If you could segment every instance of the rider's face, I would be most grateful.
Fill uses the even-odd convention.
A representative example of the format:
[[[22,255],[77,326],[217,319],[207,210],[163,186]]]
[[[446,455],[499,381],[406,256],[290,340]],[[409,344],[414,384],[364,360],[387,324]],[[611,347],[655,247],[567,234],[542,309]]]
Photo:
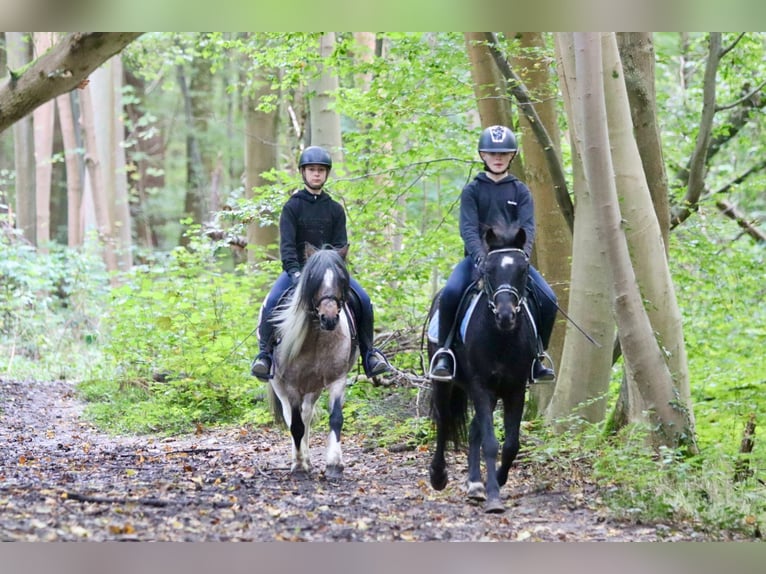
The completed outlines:
[[[504,172],[508,169],[509,165],[515,154],[515,152],[480,152],[480,156],[486,164],[490,167],[493,172],[498,173]]]
[[[303,175],[310,187],[314,189],[321,189],[327,179],[329,171],[327,167],[322,165],[311,164],[303,167]]]

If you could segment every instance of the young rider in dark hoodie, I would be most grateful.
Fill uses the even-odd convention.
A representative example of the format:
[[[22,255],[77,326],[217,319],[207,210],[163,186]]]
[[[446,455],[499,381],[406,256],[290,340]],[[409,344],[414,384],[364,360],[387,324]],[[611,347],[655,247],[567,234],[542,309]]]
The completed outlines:
[[[305,186],[293,194],[283,207],[280,218],[280,254],[283,270],[277,279],[265,301],[259,327],[259,352],[251,364],[251,374],[262,380],[270,379],[273,360],[274,326],[271,321],[272,312],[282,296],[292,286],[297,284],[305,259],[304,246],[310,244],[319,248],[329,244],[338,249],[347,245],[346,216],[343,207],[329,196],[323,189],[333,163],[328,152],[319,146],[309,146],[300,154],[299,167]],[[373,309],[369,296],[355,278],[350,278],[350,285],[356,297],[352,297],[356,319],[360,351],[365,372],[370,377],[379,375],[389,370],[387,362],[380,352],[373,348]]]
[[[486,171],[480,173],[462,189],[459,225],[460,233],[463,240],[465,257],[453,270],[440,296],[438,349],[432,360],[429,374],[430,378],[439,381],[448,381],[453,378],[455,370],[454,355],[445,346],[453,326],[461,297],[482,264],[486,254],[481,237],[482,228],[493,224],[498,219],[514,222],[513,217],[526,232],[525,252],[530,256],[535,236],[534,206],[531,193],[527,186],[509,172],[509,167],[518,150],[515,136],[511,130],[504,126],[492,126],[484,129],[479,139],[478,150]],[[529,265],[529,283],[534,297],[532,308],[537,308],[536,323],[542,351],[548,347],[557,309],[557,300],[554,292],[535,268]],[[533,381],[549,381],[555,378],[554,370],[542,364],[543,352],[533,363]]]

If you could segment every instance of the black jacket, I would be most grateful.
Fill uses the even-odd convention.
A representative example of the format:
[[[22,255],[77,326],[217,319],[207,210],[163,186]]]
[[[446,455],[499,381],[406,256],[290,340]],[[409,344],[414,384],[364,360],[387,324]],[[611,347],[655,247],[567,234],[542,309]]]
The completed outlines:
[[[280,218],[280,253],[283,269],[290,274],[301,269],[306,260],[305,247],[307,243],[319,248],[329,244],[338,249],[347,244],[346,218],[344,208],[324,191],[315,196],[304,188],[294,193],[283,207]]]
[[[464,187],[461,196],[459,228],[464,244],[465,255],[469,255],[476,261],[478,257],[487,255],[482,242],[482,228],[501,222],[517,222],[526,232],[525,252],[530,256],[535,236],[534,206],[531,193],[527,186],[511,174],[496,183],[487,176],[485,172],[479,172],[475,178]],[[515,215],[511,205],[516,204]]]

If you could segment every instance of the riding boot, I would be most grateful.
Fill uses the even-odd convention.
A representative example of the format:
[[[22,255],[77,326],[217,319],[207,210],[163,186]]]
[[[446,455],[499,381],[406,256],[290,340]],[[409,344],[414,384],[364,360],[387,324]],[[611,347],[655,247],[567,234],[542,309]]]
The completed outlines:
[[[532,381],[535,383],[550,382],[554,381],[556,377],[552,361],[545,351],[546,346],[540,338],[538,338],[538,353],[533,363],[532,370]],[[547,358],[552,367],[546,366],[543,362]]]
[[[455,373],[455,369],[456,363],[453,351],[448,347],[446,342],[451,339],[451,331],[453,327],[453,318],[450,313],[441,308],[439,309],[439,325],[438,348],[432,357],[429,372],[429,379],[448,382],[453,380]]]
[[[269,319],[263,319],[259,328],[259,353],[254,359],[251,365],[251,375],[256,377],[260,380],[267,381],[271,378],[271,373],[273,362],[273,347],[274,327]]]
[[[369,312],[365,312],[359,298],[352,289],[349,301],[355,316],[357,324],[357,332],[360,355],[362,359],[362,364],[366,377],[371,378],[384,374],[390,370],[390,366],[386,359],[380,351],[373,347],[373,318]]]
[[[539,356],[535,358],[533,365],[533,382],[550,382],[554,381],[556,377],[554,369],[548,367],[542,362],[544,357]]]

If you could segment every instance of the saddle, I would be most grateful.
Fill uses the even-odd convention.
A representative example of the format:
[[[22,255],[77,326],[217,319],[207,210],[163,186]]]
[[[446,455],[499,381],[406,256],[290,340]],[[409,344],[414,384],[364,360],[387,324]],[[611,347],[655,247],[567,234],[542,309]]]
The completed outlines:
[[[457,335],[458,340],[464,343],[467,330],[477,305],[484,292],[479,288],[478,282],[472,282],[466,289],[461,298],[455,318],[455,325],[453,325],[453,331],[458,327],[457,332],[453,334],[453,345],[454,343],[454,335]],[[526,292],[526,298],[523,305],[524,309],[528,316],[535,331],[535,336],[537,336],[537,322],[538,310],[537,301],[531,288],[527,285]],[[439,321],[439,309],[437,304],[435,311],[430,320],[428,325],[427,334],[429,342],[434,344],[438,344]]]

